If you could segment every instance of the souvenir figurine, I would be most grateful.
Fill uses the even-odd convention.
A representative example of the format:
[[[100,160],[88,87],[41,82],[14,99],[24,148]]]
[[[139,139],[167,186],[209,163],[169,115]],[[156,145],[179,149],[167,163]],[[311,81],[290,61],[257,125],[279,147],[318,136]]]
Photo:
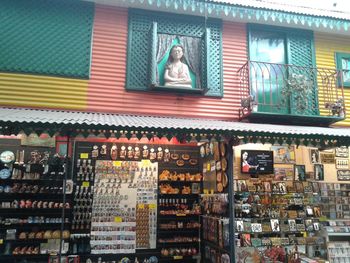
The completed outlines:
[[[97,158],[99,154],[98,147],[99,146],[95,145],[94,144],[93,149],[91,153],[92,158]]]
[[[100,152],[101,155],[106,155],[107,153],[107,145],[103,144],[105,145],[102,145]]]
[[[34,164],[39,163],[39,162],[41,158],[41,154],[37,151],[36,150],[32,152],[31,153],[31,160],[27,163]]]
[[[121,149],[119,157],[122,159],[125,159],[126,157],[126,148],[123,144],[123,146],[121,146]]]
[[[169,162],[170,160],[170,151],[167,147],[164,151],[164,162]]]
[[[205,157],[205,147],[202,145],[200,148],[200,155],[202,158]]]
[[[113,144],[110,151],[110,155],[112,160],[116,160],[117,158],[117,146],[114,144]]]
[[[134,151],[132,147],[133,146],[128,146],[127,156],[130,160],[131,159],[134,157]]]
[[[150,151],[150,160],[155,160],[157,155],[154,148],[151,148]]]
[[[158,147],[157,158],[157,160],[162,160],[163,158],[163,152],[162,147]]]
[[[205,153],[207,157],[210,153],[210,146],[208,142],[205,146]]]
[[[136,146],[135,149],[134,155],[134,159],[139,159],[141,154],[140,149],[140,148]]]
[[[149,154],[148,146],[146,145],[144,145],[143,148],[142,154],[142,158],[147,159]]]

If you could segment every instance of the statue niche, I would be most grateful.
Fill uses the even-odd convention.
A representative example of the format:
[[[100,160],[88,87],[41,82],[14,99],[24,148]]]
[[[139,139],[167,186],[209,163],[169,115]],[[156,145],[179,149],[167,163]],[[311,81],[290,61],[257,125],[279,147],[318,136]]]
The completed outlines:
[[[186,60],[184,56],[184,49],[182,45],[176,44],[171,48],[168,59],[165,66],[164,79],[164,85],[170,87],[181,87],[192,88],[192,81],[190,77],[190,73],[188,65],[186,64]]]

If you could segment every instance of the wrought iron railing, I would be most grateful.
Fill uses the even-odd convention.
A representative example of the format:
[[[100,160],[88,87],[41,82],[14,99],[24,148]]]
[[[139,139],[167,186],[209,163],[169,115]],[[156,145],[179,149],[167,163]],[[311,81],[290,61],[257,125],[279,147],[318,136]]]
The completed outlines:
[[[345,110],[343,84],[341,71],[335,69],[325,68],[316,68],[284,64],[280,64],[252,61],[247,61],[238,71],[240,82],[240,93],[242,105],[240,113],[243,116],[251,112],[261,112],[286,115],[313,116],[324,116],[345,117]]]

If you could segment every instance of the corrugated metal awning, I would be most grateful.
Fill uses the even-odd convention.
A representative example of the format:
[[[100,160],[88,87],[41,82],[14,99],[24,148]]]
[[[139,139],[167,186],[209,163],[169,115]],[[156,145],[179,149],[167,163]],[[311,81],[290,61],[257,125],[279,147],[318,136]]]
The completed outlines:
[[[207,2],[224,3],[222,4],[237,5],[246,7],[250,7],[262,9],[269,9],[283,12],[287,12],[299,14],[315,16],[328,17],[339,19],[350,20],[350,12],[348,8],[343,3],[339,3],[337,8],[331,5],[334,3],[322,3],[318,4],[310,2],[309,4],[302,0],[294,1],[284,1],[262,0],[210,0]]]
[[[260,135],[286,137],[290,138],[339,139],[343,141],[350,141],[350,129],[346,128],[332,128],[301,126],[275,125],[211,120],[185,118],[146,116],[125,115],[102,113],[96,113],[50,110],[45,110],[14,108],[0,108],[0,125],[3,130],[7,130],[18,131],[31,129],[35,131],[40,130],[42,131],[49,130],[60,133],[61,131],[94,129],[113,130],[146,131],[161,131],[162,135],[168,132],[174,133],[178,132],[220,134],[228,134],[234,136],[251,136]]]

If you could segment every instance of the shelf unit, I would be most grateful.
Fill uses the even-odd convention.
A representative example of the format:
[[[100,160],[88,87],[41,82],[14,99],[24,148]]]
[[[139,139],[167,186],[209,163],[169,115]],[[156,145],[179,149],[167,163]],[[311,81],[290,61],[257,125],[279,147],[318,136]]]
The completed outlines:
[[[221,263],[228,263],[232,257],[232,252],[230,228],[230,214],[231,210],[230,205],[231,195],[232,191],[230,182],[232,173],[231,167],[227,167],[226,163],[232,158],[227,150],[228,146],[223,142],[218,143],[212,141],[202,146],[205,150],[205,155],[202,166],[205,170],[204,177],[205,184],[201,198],[201,202],[203,210],[203,215],[201,216],[202,230],[202,253],[204,262]]]
[[[259,249],[277,246],[282,246],[289,249],[297,245],[300,252],[306,251],[306,246],[320,244],[324,244],[324,240],[316,235],[321,229],[320,215],[321,217],[320,203],[317,190],[314,191],[310,182],[277,181],[253,179],[241,180],[237,179],[234,183],[235,189],[235,211],[234,215],[235,223],[235,242],[237,252],[252,248],[259,248]],[[303,193],[300,188],[302,183],[303,189],[309,189]],[[258,187],[262,190],[259,192],[253,190]],[[299,190],[296,191],[298,184]],[[267,187],[268,191],[263,189]],[[307,238],[304,237],[306,232]]]
[[[158,195],[158,206],[157,248],[160,252],[159,262],[185,262],[192,263],[200,261],[200,215],[201,211],[199,206],[202,183],[201,173],[198,165],[191,165],[187,163],[183,166],[177,166],[175,160],[170,160],[169,162],[159,163],[159,169],[158,184],[159,188]],[[180,161],[183,154],[188,154],[191,158],[198,159],[198,147],[171,147],[170,152],[178,154]],[[163,175],[168,171],[169,177]],[[186,178],[185,174],[189,175]],[[186,193],[181,192],[186,190]]]
[[[91,221],[93,197],[93,190],[95,174],[95,168],[96,158],[92,158],[91,154],[92,148],[92,144],[79,143],[78,141],[75,145],[73,168],[73,181],[74,185],[73,190],[73,209],[71,215],[71,234],[72,232],[69,251],[73,254],[89,255],[91,251],[90,242]]]
[[[25,260],[33,262],[47,262],[49,255],[60,250],[67,252],[67,243],[70,234],[69,227],[69,212],[71,209],[71,196],[64,193],[65,169],[65,161],[58,157],[52,157],[52,159],[46,159],[40,163],[32,160],[26,160],[22,163],[12,163],[6,167],[12,172],[8,178],[0,180],[0,186],[2,190],[0,197],[0,212],[1,258],[7,260],[7,262],[19,262]],[[35,150],[31,155],[35,155],[39,151]],[[56,164],[51,163],[51,160],[56,160]],[[0,168],[5,168],[2,163]],[[43,152],[46,148],[40,148]],[[49,153],[47,150],[45,154]]]

